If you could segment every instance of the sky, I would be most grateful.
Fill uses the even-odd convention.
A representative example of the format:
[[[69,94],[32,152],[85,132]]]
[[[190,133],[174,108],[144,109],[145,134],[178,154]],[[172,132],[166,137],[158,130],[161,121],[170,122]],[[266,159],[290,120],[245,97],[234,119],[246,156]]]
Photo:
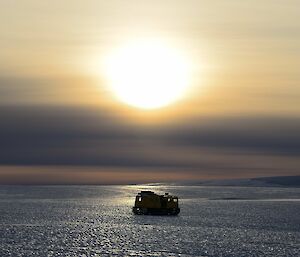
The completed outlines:
[[[240,0],[132,1],[79,1],[75,0],[47,1],[30,0],[26,1],[3,0],[0,9],[0,184],[106,184],[179,181],[275,176],[300,175],[300,2],[296,0]],[[127,105],[118,99],[107,82],[103,69],[104,59],[128,42],[136,42],[140,40],[153,40],[164,42],[187,55],[191,65],[189,89],[180,98],[166,106],[152,110],[144,110]]]

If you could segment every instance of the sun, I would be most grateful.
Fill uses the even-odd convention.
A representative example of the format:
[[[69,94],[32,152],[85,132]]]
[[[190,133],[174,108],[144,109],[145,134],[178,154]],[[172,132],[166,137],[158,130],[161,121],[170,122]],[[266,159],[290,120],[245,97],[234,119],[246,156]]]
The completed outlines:
[[[160,42],[152,41],[148,40],[127,44],[115,51],[107,57],[105,64],[105,71],[108,83],[114,94],[123,102],[132,106],[144,109],[151,109],[160,108],[168,105],[182,97],[188,87],[190,78],[190,70],[187,59],[182,53],[175,49]]]

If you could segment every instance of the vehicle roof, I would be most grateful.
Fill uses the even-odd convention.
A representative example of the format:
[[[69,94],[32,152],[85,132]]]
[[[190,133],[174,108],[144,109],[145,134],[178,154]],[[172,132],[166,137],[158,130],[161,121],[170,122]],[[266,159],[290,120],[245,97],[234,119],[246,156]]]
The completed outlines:
[[[154,195],[162,197],[171,198],[177,198],[179,197],[172,195],[168,195],[170,194],[166,193],[163,195],[159,195],[155,193],[152,191],[140,191],[142,192],[138,193],[138,195],[143,195],[141,196],[146,195]]]

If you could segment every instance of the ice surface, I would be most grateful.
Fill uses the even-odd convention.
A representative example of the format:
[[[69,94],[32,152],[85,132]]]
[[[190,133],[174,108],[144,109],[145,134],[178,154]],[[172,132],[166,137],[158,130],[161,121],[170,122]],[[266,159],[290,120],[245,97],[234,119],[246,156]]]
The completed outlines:
[[[143,256],[300,256],[300,188],[254,188],[232,187],[170,186],[0,186],[0,256]],[[152,190],[160,193],[167,192],[178,195],[180,199],[181,214],[177,217],[155,216],[134,216],[131,211],[135,195],[141,190]]]

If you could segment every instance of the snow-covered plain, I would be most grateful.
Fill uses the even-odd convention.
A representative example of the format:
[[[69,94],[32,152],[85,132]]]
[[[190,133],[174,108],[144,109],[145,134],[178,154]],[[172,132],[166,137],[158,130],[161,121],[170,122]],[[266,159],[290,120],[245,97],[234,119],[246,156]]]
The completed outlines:
[[[219,187],[154,185],[152,186],[0,186],[0,256],[136,256],[288,256],[300,256],[300,188],[244,187]],[[167,192],[180,196],[181,213],[177,217],[165,216],[136,216],[132,214],[131,209],[136,193],[142,189],[155,191],[159,193]]]

